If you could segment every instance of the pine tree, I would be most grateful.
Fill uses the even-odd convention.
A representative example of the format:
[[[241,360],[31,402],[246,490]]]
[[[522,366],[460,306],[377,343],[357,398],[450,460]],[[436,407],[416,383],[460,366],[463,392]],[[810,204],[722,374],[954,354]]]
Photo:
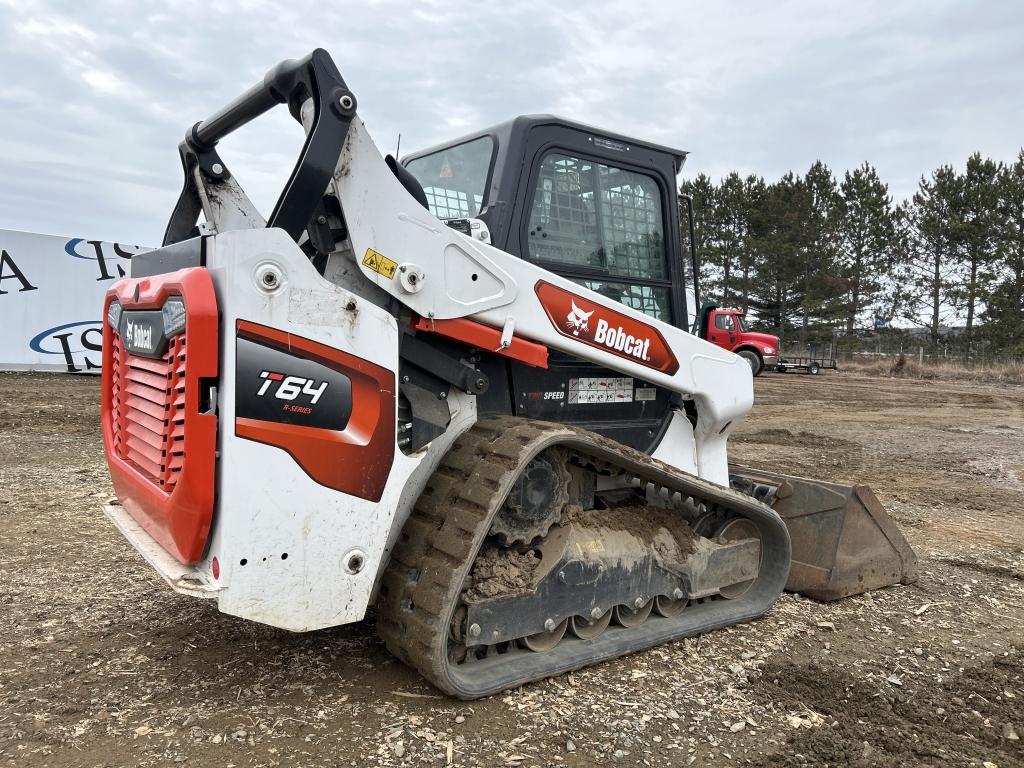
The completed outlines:
[[[901,317],[905,320],[928,328],[932,350],[937,349],[942,339],[942,327],[953,320],[955,313],[955,274],[959,244],[953,222],[959,218],[962,199],[962,180],[951,166],[945,165],[934,171],[929,180],[922,176],[918,188],[906,212],[906,231],[907,257],[901,272],[900,289]]]
[[[831,170],[819,160],[814,163],[804,178],[807,194],[803,241],[802,265],[803,293],[800,339],[802,345],[807,343],[808,331],[811,325],[829,319],[833,311],[831,307],[841,286],[832,277],[836,253],[836,237],[840,207],[837,186]]]
[[[721,285],[720,294],[723,305],[734,305],[737,291],[736,280],[741,256],[747,246],[746,241],[749,229],[749,210],[744,182],[736,172],[731,172],[720,184],[717,189],[716,201],[718,208],[715,214],[718,222],[717,241],[717,262],[721,272]]]
[[[845,310],[847,334],[853,332],[861,315],[867,310],[877,308],[884,289],[884,278],[894,267],[897,253],[895,219],[887,185],[880,180],[875,169],[866,162],[852,172],[847,171],[840,187],[841,200],[838,227],[839,261],[840,272],[846,284]]]
[[[740,254],[738,262],[739,274],[737,284],[739,295],[739,306],[745,314],[751,310],[751,295],[759,259],[763,258],[763,240],[766,223],[764,212],[768,187],[762,177],[751,175],[744,180],[744,193],[746,200],[748,224],[745,245]]]
[[[751,250],[750,243],[751,213],[748,195],[748,182],[756,188],[758,182],[744,181],[735,173],[731,173],[717,186],[703,173],[692,181],[683,183],[679,192],[693,196],[696,239],[701,270],[702,291],[706,296],[724,304],[747,303],[746,286],[751,270]]]
[[[701,300],[713,290],[716,282],[711,263],[708,258],[709,245],[716,236],[717,227],[715,213],[717,205],[715,185],[709,177],[702,173],[692,180],[684,181],[680,187],[680,195],[691,196],[694,213],[694,228],[696,252],[700,272],[698,276],[702,296]],[[685,200],[680,199],[680,218],[684,247],[688,247],[690,238]],[[698,306],[694,311],[700,311]]]
[[[962,186],[963,196],[960,218],[953,223],[962,247],[959,251],[960,258],[961,282],[958,295],[966,311],[965,345],[964,354],[967,358],[971,354],[975,316],[979,303],[983,300],[992,279],[997,247],[998,213],[997,209],[999,197],[997,181],[1001,168],[992,160],[975,153],[968,160]]]
[[[802,276],[804,250],[807,244],[807,229],[803,222],[809,214],[811,196],[804,180],[789,172],[777,182],[769,186],[757,215],[759,233],[758,244],[760,252],[752,281],[750,303],[762,323],[783,338],[799,316],[804,296]]]
[[[1019,355],[1024,354],[1024,150],[1022,148],[1015,163],[1002,169],[997,178],[998,195],[997,212],[997,283],[986,299],[986,306],[982,315],[984,333],[996,349]]]

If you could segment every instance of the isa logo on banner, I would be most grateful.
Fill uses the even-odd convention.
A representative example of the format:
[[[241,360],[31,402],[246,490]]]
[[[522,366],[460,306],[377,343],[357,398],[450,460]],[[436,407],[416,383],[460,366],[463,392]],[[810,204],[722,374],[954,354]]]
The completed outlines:
[[[67,323],[41,331],[31,340],[29,346],[32,351],[44,356],[59,356],[69,373],[95,371],[101,368],[102,333],[102,322],[94,319]]]
[[[72,372],[98,372],[101,366],[102,322],[90,319],[101,317],[105,293],[113,282],[130,274],[131,257],[151,249],[111,242],[0,229],[0,341],[0,370],[54,370]]]
[[[74,238],[68,240],[64,246],[65,253],[74,258],[96,262],[97,272],[96,281],[105,281],[117,279],[126,276],[132,255],[149,250],[138,246],[126,246],[122,244]]]

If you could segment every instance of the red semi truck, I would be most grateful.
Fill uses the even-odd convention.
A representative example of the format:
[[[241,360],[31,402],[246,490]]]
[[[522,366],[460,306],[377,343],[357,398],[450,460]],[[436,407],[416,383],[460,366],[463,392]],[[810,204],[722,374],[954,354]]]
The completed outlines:
[[[738,309],[719,307],[712,303],[707,303],[701,309],[697,332],[699,336],[744,358],[749,364],[755,377],[767,368],[774,371],[779,361],[780,339],[773,335],[747,330],[744,321],[744,313]]]

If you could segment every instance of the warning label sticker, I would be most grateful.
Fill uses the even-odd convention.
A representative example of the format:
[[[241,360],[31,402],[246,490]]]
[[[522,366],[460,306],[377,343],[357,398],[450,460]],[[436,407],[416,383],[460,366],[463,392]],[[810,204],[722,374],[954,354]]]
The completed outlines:
[[[590,404],[633,402],[633,377],[616,377],[612,378],[598,377],[570,379],[568,403]]]
[[[394,277],[398,264],[372,248],[368,248],[362,262],[363,266],[390,279]]]

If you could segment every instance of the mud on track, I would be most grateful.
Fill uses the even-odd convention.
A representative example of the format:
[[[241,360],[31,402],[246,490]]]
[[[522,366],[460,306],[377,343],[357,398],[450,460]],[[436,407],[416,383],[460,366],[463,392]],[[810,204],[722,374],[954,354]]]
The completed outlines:
[[[372,616],[360,624],[299,636],[218,614],[211,604],[176,595],[163,586],[106,521],[98,507],[111,493],[99,439],[97,380],[53,375],[4,374],[0,384],[0,766],[193,765],[446,765],[516,766],[695,765],[1024,765],[1024,674],[1024,389],[978,385],[875,379],[844,374],[813,377],[766,375],[756,381],[758,405],[731,442],[731,458],[756,466],[812,476],[868,482],[897,520],[921,558],[921,582],[825,606],[787,594],[762,621],[652,650],[470,705],[445,699],[385,652],[374,633]]]

